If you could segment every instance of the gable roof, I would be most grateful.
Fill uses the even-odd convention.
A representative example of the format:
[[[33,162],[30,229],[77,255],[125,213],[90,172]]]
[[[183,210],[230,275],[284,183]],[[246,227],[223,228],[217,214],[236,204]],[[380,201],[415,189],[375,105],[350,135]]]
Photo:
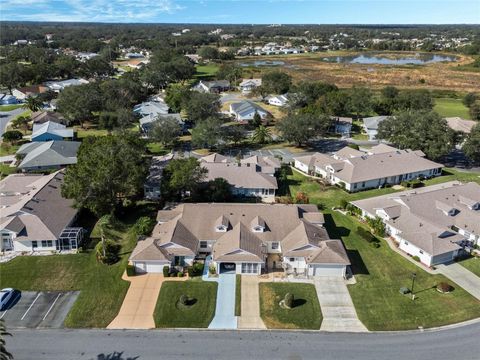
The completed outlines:
[[[32,120],[35,127],[35,124],[41,124],[47,122],[52,122],[59,123],[63,124],[65,121],[65,119],[63,115],[57,112],[51,111],[39,111],[32,114]]]
[[[51,121],[47,121],[41,124],[37,123],[33,123],[32,136],[32,140],[44,134],[50,134],[58,136],[64,138],[73,138],[73,129],[67,129],[66,126],[56,122]]]
[[[213,261],[263,261],[262,248],[262,241],[242,223],[240,222],[234,226],[232,230],[227,232],[217,240],[214,247],[213,256]]]
[[[471,120],[466,120],[459,117],[448,117],[444,119],[446,120],[448,125],[452,130],[462,132],[467,134],[471,132],[474,127],[478,124],[478,122]]]
[[[233,103],[230,106],[232,112],[240,116],[245,116],[256,111],[259,113],[263,113],[268,114],[269,112],[262,107],[250,101],[247,100],[239,102]]]
[[[80,142],[66,141],[48,141],[46,142],[35,142],[24,144],[18,149],[17,154],[21,155],[25,155],[18,168],[25,169],[39,167],[52,167],[76,164],[77,160],[77,153],[81,144]]]
[[[380,123],[389,117],[390,116],[376,116],[372,117],[364,118],[363,121],[365,128],[369,130],[378,130],[378,127]]]

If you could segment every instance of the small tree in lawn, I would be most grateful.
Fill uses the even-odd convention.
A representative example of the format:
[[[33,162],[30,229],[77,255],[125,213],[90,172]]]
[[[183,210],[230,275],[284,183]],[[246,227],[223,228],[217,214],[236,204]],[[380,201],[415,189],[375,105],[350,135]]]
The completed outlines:
[[[2,137],[4,141],[12,143],[20,140],[24,137],[23,136],[21,132],[16,130],[10,130],[12,131],[8,131],[3,134]]]
[[[260,115],[256,110],[254,114],[254,115],[250,123],[253,127],[257,128],[262,125],[262,119]]]
[[[270,129],[262,125],[260,125],[260,126],[256,128],[253,134],[252,138],[256,143],[263,144],[268,142],[272,140],[271,132]]]
[[[28,129],[29,131],[29,122],[32,120],[28,117],[22,116],[20,116],[18,117],[12,121],[12,126],[16,129],[22,129],[24,132],[25,135]]]

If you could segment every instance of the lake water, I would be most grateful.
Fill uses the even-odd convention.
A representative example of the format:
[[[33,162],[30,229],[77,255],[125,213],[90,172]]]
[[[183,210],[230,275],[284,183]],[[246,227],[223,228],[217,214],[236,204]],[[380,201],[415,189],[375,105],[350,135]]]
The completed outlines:
[[[240,63],[240,66],[245,67],[252,67],[250,66],[257,67],[263,67],[280,66],[284,66],[286,62],[282,61],[276,61],[260,60],[256,60],[256,61]]]
[[[328,62],[356,64],[369,64],[392,65],[421,65],[442,62],[452,62],[457,60],[456,56],[441,55],[435,54],[425,54],[410,54],[406,55],[396,54],[392,55],[370,54],[353,55],[347,56],[325,57],[321,60]]]

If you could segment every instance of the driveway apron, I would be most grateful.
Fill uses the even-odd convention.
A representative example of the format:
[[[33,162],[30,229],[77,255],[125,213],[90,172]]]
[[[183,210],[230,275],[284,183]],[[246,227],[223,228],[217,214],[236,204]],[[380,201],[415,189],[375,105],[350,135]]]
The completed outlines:
[[[238,328],[243,329],[267,329],[260,316],[259,287],[259,280],[257,276],[248,276],[242,276],[241,287],[241,315],[238,319]]]
[[[316,277],[314,281],[315,286],[323,317],[323,319],[320,330],[335,332],[364,332],[368,331],[358,318],[352,301],[346,285],[343,279],[338,277],[325,277]]]

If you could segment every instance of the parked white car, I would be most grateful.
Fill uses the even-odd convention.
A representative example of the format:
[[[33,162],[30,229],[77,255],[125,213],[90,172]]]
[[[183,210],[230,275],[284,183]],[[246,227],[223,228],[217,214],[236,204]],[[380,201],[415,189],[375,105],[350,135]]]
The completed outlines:
[[[5,288],[0,291],[0,310],[4,310],[3,309],[11,299],[14,293],[14,289],[12,288]]]

